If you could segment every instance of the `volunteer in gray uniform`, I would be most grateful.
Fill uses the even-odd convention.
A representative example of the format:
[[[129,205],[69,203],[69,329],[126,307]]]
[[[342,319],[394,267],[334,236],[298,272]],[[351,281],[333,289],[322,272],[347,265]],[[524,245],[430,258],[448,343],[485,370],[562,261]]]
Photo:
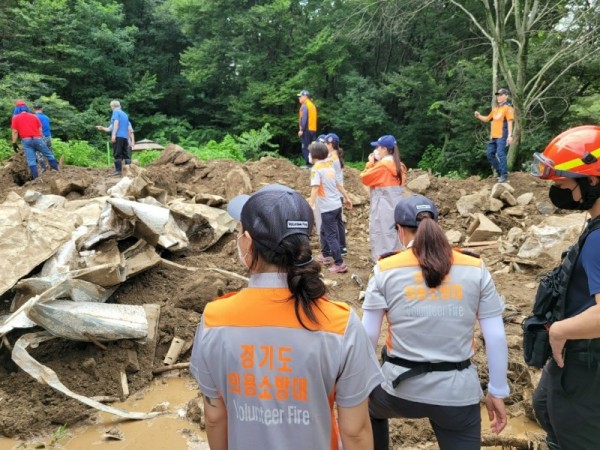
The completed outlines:
[[[473,342],[474,327],[478,319],[485,340],[489,371],[489,380],[486,404],[493,432],[500,433],[507,423],[503,399],[510,394],[507,379],[507,348],[502,317],[504,305],[487,270],[480,259],[452,249],[437,222],[438,210],[428,198],[418,195],[401,198],[393,212],[400,243],[408,249],[379,260],[369,281],[363,306],[363,324],[375,348],[385,314],[389,325],[382,368],[386,381],[371,394],[369,407],[376,449],[388,449],[388,418],[429,418],[442,450],[480,450],[481,422],[479,403],[482,393],[476,367],[470,360],[474,353]]]
[[[329,301],[323,297],[326,289],[320,275],[321,265],[312,259],[309,238],[313,225],[313,213],[308,203],[298,192],[276,185],[263,188],[251,196],[244,195],[233,198],[228,206],[228,213],[241,223],[237,244],[240,261],[250,272],[249,286],[239,292],[216,300],[206,306],[195,338],[190,367],[202,390],[207,434],[211,449],[338,449],[340,438],[345,450],[374,449],[368,410],[368,395],[383,379],[377,359],[357,315],[346,303]],[[334,412],[334,401],[337,405],[337,420]]]

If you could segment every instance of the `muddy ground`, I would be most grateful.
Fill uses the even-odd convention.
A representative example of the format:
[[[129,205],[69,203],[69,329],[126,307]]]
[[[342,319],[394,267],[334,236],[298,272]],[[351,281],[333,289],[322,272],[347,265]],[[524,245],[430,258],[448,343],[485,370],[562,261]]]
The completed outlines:
[[[156,303],[161,306],[158,343],[154,360],[148,360],[149,351],[142,346],[126,341],[111,343],[103,350],[92,344],[59,339],[43,345],[31,352],[34,357],[56,371],[62,382],[75,392],[90,396],[121,396],[120,371],[128,369],[129,390],[133,393],[145,386],[152,378],[152,368],[160,366],[174,336],[191,341],[205,303],[216,296],[242,287],[242,281],[210,272],[192,272],[166,265],[159,265],[121,285],[109,301],[126,304]],[[209,193],[226,197],[233,188],[226,183],[227,174],[233,169],[242,170],[248,175],[254,191],[266,184],[277,182],[288,185],[309,196],[309,172],[298,168],[285,159],[266,159],[241,165],[231,161],[202,162],[181,154],[166,152],[161,159],[145,169],[157,187],[167,190],[170,195],[190,198],[200,193]],[[0,435],[26,437],[64,425],[71,426],[94,415],[95,411],[37,382],[15,366],[5,346],[0,351]],[[493,247],[480,251],[492,273],[498,289],[506,300],[507,308],[504,314],[510,354],[509,374],[512,393],[507,402],[510,417],[531,416],[530,398],[538,373],[522,363],[520,322],[530,309],[537,279],[551,266],[551,261],[537,261],[538,266],[520,266],[522,272],[494,273],[508,266],[508,260]],[[347,225],[348,255],[345,259],[349,273],[332,275],[324,271],[324,277],[330,281],[329,298],[348,302],[360,311],[359,293],[361,288],[350,276],[356,274],[366,282],[371,268],[368,238],[368,193],[361,184],[358,171],[347,167],[345,171],[346,188],[359,204],[346,213]],[[46,173],[34,182],[28,181],[24,162],[17,159],[0,170],[0,203],[11,190],[23,195],[28,189],[50,194],[56,178],[85,180],[86,189],[67,194],[68,199],[91,198],[105,193],[118,180],[108,176],[112,169],[94,169],[63,167],[61,172]],[[443,228],[466,231],[470,219],[458,216],[456,201],[462,196],[493,186],[495,180],[472,177],[463,181],[432,177],[432,184],[425,194],[435,201],[441,212],[440,222]],[[180,252],[163,252],[162,257],[182,265],[201,268],[216,267],[246,275],[238,262],[232,235],[226,235],[215,245],[202,253],[192,246]],[[537,210],[536,201],[547,200],[547,184],[521,172],[510,175],[510,183],[515,189],[515,196],[531,191],[536,198],[526,207],[527,217],[517,219],[498,213],[486,214],[506,232],[513,226],[527,227],[540,222],[543,217]],[[427,422],[420,420],[392,421],[392,436],[397,448],[434,448],[435,439]],[[483,343],[478,332],[476,361],[480,369],[482,387],[487,383]],[[128,364],[128,355],[132,347],[138,354],[140,370],[132,371]],[[0,315],[6,314],[12,297],[9,292],[0,299]],[[408,174],[409,181],[424,173],[410,170]],[[20,333],[12,332],[8,337],[12,345]],[[183,356],[183,362],[189,358],[189,349]],[[318,243],[314,238],[314,250],[318,252]]]

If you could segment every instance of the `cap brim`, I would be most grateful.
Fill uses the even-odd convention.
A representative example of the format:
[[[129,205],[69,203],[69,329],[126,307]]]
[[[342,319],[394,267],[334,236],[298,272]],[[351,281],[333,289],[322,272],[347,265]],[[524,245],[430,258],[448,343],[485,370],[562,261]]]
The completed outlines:
[[[242,194],[237,196],[230,200],[227,207],[227,211],[230,216],[236,221],[240,221],[241,217],[241,213],[244,206],[250,197],[250,196],[246,194]]]
[[[235,197],[228,203],[227,210],[228,214],[237,221],[241,221],[241,213],[244,206],[250,197],[250,196],[246,194],[242,194]],[[266,191],[274,191],[295,192],[292,188],[278,183],[274,183],[263,187],[254,193]]]
[[[371,142],[371,146],[375,147],[379,147],[380,145],[378,141],[373,141],[375,142]]]

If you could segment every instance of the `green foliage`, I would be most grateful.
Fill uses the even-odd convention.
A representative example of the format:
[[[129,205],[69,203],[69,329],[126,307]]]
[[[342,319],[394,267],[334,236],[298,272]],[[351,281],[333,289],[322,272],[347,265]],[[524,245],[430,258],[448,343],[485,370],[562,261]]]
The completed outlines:
[[[266,123],[260,130],[254,130],[254,129],[242,133],[237,139],[239,146],[243,153],[245,158],[249,160],[257,160],[264,156],[279,156],[276,150],[266,150],[269,149],[277,149],[278,145],[268,142],[272,139],[272,135],[269,129],[270,124]]]
[[[11,141],[9,140],[0,139],[0,161],[4,161],[8,159],[14,154]]]
[[[362,161],[349,161],[345,160],[344,163],[345,167],[351,167],[360,171],[364,170],[366,162]]]
[[[109,163],[105,152],[99,150],[84,141],[79,141],[75,140],[64,142],[59,139],[53,139],[52,143],[54,154],[57,159],[64,158],[64,164],[86,167],[106,167]]]
[[[219,143],[213,140],[210,141],[205,145],[201,147],[186,147],[186,150],[193,154],[201,160],[230,159],[241,162],[245,161],[243,153],[239,144],[237,143],[235,138],[230,135],[226,135],[223,140]]]
[[[161,155],[161,152],[156,150],[147,150],[143,151],[137,152],[133,154],[132,158],[137,160],[139,165],[142,167],[144,167],[158,159]]]
[[[319,112],[319,133],[335,131],[341,138],[347,160],[364,161],[371,150],[369,142],[384,134],[394,134],[398,140],[402,158],[408,167],[423,167],[441,174],[490,173],[484,150],[490,126],[473,119],[473,110],[488,111],[491,106],[492,54],[486,38],[477,39],[469,20],[453,6],[431,7],[420,0],[373,1],[369,0],[325,1],[264,0],[249,2],[226,0],[12,0],[0,2],[0,30],[8,30],[0,40],[0,157],[6,156],[3,139],[10,140],[10,121],[15,100],[41,101],[52,122],[53,136],[68,143],[69,160],[106,165],[105,146],[109,135],[95,130],[95,125],[109,126],[111,99],[119,99],[132,122],[138,140],[148,138],[165,145],[172,142],[195,151],[202,158],[257,159],[266,154],[291,156],[301,166],[297,133],[298,90],[311,89]],[[600,52],[591,52],[561,78],[578,54],[557,61],[539,84],[529,77],[547,64],[563,46],[576,40],[577,27],[594,27],[599,20],[597,3],[563,2],[533,29],[527,48],[529,58],[522,79],[523,85],[543,89],[552,81],[553,85],[524,116],[525,135],[519,146],[519,162],[526,161],[555,135],[574,125],[600,122],[599,98]],[[508,65],[517,68],[514,22],[506,22],[504,51],[509,57]],[[463,1],[475,17],[482,18],[485,10],[481,2]],[[579,17],[585,8],[586,14],[576,27],[567,27],[569,17]],[[87,141],[96,151],[80,151],[78,141]],[[540,0],[540,10],[553,6],[551,0]]]

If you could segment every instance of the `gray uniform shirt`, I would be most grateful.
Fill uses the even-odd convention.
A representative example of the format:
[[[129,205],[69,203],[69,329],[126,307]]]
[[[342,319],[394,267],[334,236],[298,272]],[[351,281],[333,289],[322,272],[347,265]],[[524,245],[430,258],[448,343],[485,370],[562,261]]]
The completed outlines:
[[[501,315],[504,308],[504,304],[496,289],[491,276],[480,259],[465,255],[453,250],[453,263],[449,274],[441,285],[434,289],[428,288],[424,282],[421,269],[411,249],[381,260],[376,266],[367,288],[363,309],[385,309],[389,326],[386,344],[388,355],[418,362],[459,362],[472,357],[474,353],[474,329],[476,320]],[[461,371],[437,372],[426,373],[403,381],[394,389],[391,383],[399,375],[409,369],[386,362],[382,368],[386,380],[382,386],[389,394],[411,401],[444,406],[465,406],[478,403],[483,394],[475,365]]]
[[[319,311],[315,309],[321,325],[315,325],[304,318],[302,322],[316,330],[312,332],[301,327],[296,317],[284,274],[261,274],[251,276],[249,287],[227,298],[222,298],[207,305],[195,338],[189,370],[197,380],[204,395],[211,398],[222,397],[227,408],[229,449],[287,449],[298,448],[315,449],[338,448],[338,438],[333,409],[334,401],[341,407],[352,407],[362,403],[383,379],[375,354],[357,315],[347,304],[319,299]]]

